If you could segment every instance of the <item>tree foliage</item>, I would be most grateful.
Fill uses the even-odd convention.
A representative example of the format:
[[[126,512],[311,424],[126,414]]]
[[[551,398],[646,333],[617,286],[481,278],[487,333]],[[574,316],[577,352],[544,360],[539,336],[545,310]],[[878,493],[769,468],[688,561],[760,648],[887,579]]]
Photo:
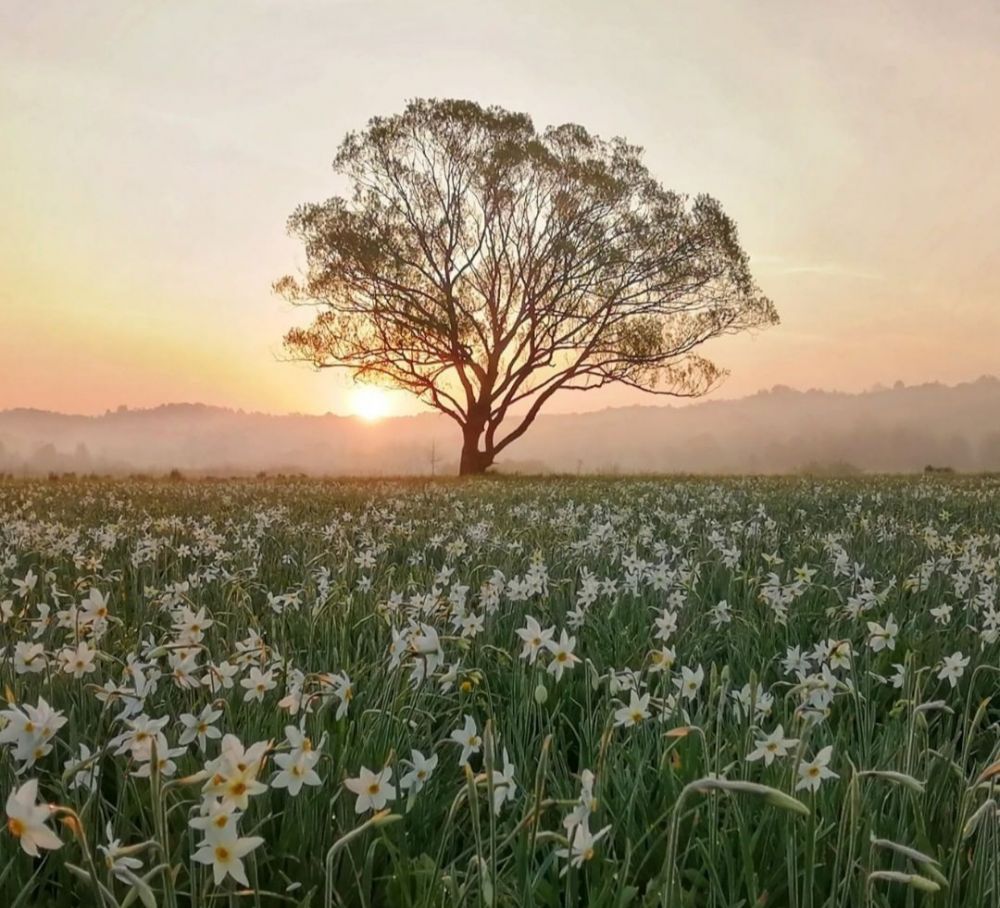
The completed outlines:
[[[289,230],[304,243],[307,266],[301,278],[284,277],[274,286],[293,303],[318,307],[312,325],[287,332],[286,350],[316,366],[347,368],[357,379],[405,389],[457,421],[464,435],[461,473],[480,472],[525,432],[553,394],[619,383],[654,393],[682,396],[703,395],[723,372],[696,351],[708,339],[776,323],[775,308],[755,284],[734,223],[711,196],[688,198],[664,189],[643,166],[640,149],[619,138],[605,141],[570,123],[537,131],[527,115],[458,100],[414,100],[399,115],[373,118],[362,132],[347,135],[333,164],[352,186],[350,197],[301,206],[290,219]]]

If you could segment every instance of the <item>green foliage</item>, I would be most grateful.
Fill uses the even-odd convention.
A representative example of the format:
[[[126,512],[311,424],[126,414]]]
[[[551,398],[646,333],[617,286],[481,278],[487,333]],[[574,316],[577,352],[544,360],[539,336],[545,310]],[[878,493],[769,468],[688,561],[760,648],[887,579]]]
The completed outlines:
[[[165,862],[175,868],[171,892],[163,869],[148,881],[157,903],[378,906],[795,906],[801,908],[991,905],[997,897],[997,777],[996,645],[991,636],[1000,549],[1000,482],[952,480],[485,480],[476,484],[306,481],[0,483],[0,599],[12,603],[0,628],[0,681],[13,702],[35,704],[40,696],[68,717],[50,753],[20,777],[9,748],[0,749],[0,801],[27,777],[38,777],[46,798],[75,810],[111,903],[124,904],[131,887],[105,873],[100,852],[106,822],[127,845],[156,840],[142,854],[147,872]],[[134,777],[135,764],[101,749],[122,730],[117,703],[98,700],[98,684],[119,679],[129,655],[159,664],[165,673],[144,709],[173,720],[166,732],[173,746],[180,713],[197,713],[213,696],[171,684],[165,653],[150,654],[146,642],[168,645],[172,634],[171,588],[178,601],[212,616],[201,664],[231,657],[251,630],[261,635],[280,683],[261,703],[244,701],[242,687],[219,693],[221,730],[286,751],[284,727],[300,720],[322,751],[319,784],[294,797],[274,788],[251,800],[242,829],[266,840],[247,862],[252,894],[236,894],[231,880],[216,890],[206,869],[190,860],[197,842],[186,820],[199,803],[201,786]],[[82,845],[60,826],[63,847],[34,862],[0,832],[0,904],[60,906],[97,903]],[[402,819],[361,826],[343,781],[365,767],[392,766],[398,783],[411,748],[439,754],[440,764],[423,792],[387,805]],[[56,656],[69,632],[53,624],[36,632],[39,601],[59,609],[83,600],[91,587],[106,593],[113,622],[99,643],[98,671],[77,680],[61,670]],[[430,594],[432,603],[419,619],[440,627],[448,662],[461,661],[456,685],[443,691],[436,677],[415,688],[407,680],[412,656],[389,668],[390,626],[404,626],[411,596]],[[580,600],[584,571],[617,587],[596,597],[576,635],[579,663],[558,680],[518,657],[526,615],[562,629]],[[467,714],[510,752],[518,796],[494,817],[487,782],[465,779],[449,736]],[[447,595],[455,582],[470,586],[470,609],[479,613],[479,589],[500,570],[508,580],[525,577],[535,564],[546,566],[546,591],[516,602],[504,597],[474,638],[449,628]],[[852,645],[826,716],[811,715],[800,682],[781,667],[789,646],[809,651],[829,640]],[[356,692],[344,717],[329,702],[294,720],[278,707],[292,666],[306,673],[347,672]],[[585,769],[596,773],[594,830],[611,827],[579,869],[556,855]],[[679,592],[674,672],[651,673],[654,621],[672,591]],[[660,705],[636,727],[613,727],[613,716],[629,696],[610,682],[630,668]],[[779,723],[801,745],[771,765],[745,761],[756,739]],[[813,793],[795,790],[796,766],[829,745],[836,774]],[[100,755],[98,788],[72,787],[65,766],[83,742]],[[662,588],[644,580],[631,592],[627,564],[632,558],[686,569]],[[10,656],[15,643],[38,639],[50,664],[39,674],[15,674]],[[696,697],[670,704],[680,667],[702,665],[706,678]],[[767,716],[734,709],[734,693],[757,684],[774,699]],[[891,614],[900,625],[894,650],[873,650],[869,621],[884,623]],[[784,622],[764,594],[772,571],[793,595]],[[954,687],[938,673],[943,659],[958,650],[971,660]],[[177,758],[178,778],[203,767],[193,746]],[[32,569],[40,585],[22,597],[13,583]],[[297,604],[277,611],[268,595],[295,594]],[[728,624],[712,619],[720,599],[732,609]],[[901,688],[887,682],[898,662],[907,669]],[[488,769],[485,752],[471,761],[476,775]],[[794,569],[805,565],[816,572],[800,585]],[[944,621],[930,612],[944,603],[954,608]],[[868,589],[862,612],[851,604]]]

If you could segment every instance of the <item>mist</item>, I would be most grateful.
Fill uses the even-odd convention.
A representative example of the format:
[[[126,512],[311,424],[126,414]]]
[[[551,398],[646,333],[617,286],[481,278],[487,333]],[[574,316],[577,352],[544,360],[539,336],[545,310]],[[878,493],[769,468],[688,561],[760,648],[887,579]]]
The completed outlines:
[[[919,472],[928,467],[965,472],[1000,471],[1000,378],[987,377],[954,386],[931,384],[878,388],[857,394],[776,387],[739,400],[707,401],[691,405],[626,407],[576,414],[542,415],[495,468],[502,472],[703,473],[803,473]],[[450,420],[437,414],[392,418],[373,423],[340,416],[270,415],[192,404],[173,404],[145,410],[118,408],[100,416],[74,416],[27,409],[0,411],[0,472],[23,476],[71,472],[111,475],[181,473],[197,475],[254,475],[261,472],[319,475],[448,475],[456,473],[461,434]]]

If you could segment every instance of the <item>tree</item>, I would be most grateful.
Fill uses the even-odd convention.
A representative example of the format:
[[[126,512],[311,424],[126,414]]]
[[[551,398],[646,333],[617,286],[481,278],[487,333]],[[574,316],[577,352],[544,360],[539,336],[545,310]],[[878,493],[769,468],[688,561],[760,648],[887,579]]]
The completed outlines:
[[[363,131],[346,136],[333,167],[351,183],[351,195],[299,207],[289,220],[289,232],[303,241],[307,265],[302,277],[279,279],[274,288],[295,304],[319,308],[311,326],[291,329],[284,340],[289,354],[319,367],[347,368],[356,380],[405,389],[455,420],[462,429],[461,475],[484,472],[501,452],[524,434],[553,394],[618,383],[658,394],[696,397],[713,387],[724,372],[695,351],[709,339],[778,322],[774,307],[755,285],[734,224],[714,199],[701,195],[692,200],[664,189],[642,164],[641,149],[619,138],[604,141],[573,124],[536,131],[529,116],[461,100],[414,100],[399,115],[372,118]]]

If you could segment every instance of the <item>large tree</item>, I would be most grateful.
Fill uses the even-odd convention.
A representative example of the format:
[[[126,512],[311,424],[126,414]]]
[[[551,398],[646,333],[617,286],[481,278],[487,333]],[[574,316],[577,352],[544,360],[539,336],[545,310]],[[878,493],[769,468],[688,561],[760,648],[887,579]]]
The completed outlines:
[[[687,198],[662,188],[643,165],[640,149],[619,138],[603,140],[572,124],[536,131],[529,116],[462,100],[414,100],[399,115],[373,118],[364,130],[345,137],[333,165],[351,184],[350,196],[302,206],[291,217],[288,230],[304,242],[307,266],[301,278],[284,277],[274,286],[292,302],[319,308],[312,325],[287,332],[286,350],[318,367],[347,368],[357,380],[405,389],[455,420],[462,430],[461,474],[484,472],[505,449],[525,433],[547,401],[560,391],[585,390],[618,383],[658,394],[695,397],[708,391],[724,373],[696,351],[710,338],[776,323],[775,309],[754,282],[734,224],[712,197]]]

